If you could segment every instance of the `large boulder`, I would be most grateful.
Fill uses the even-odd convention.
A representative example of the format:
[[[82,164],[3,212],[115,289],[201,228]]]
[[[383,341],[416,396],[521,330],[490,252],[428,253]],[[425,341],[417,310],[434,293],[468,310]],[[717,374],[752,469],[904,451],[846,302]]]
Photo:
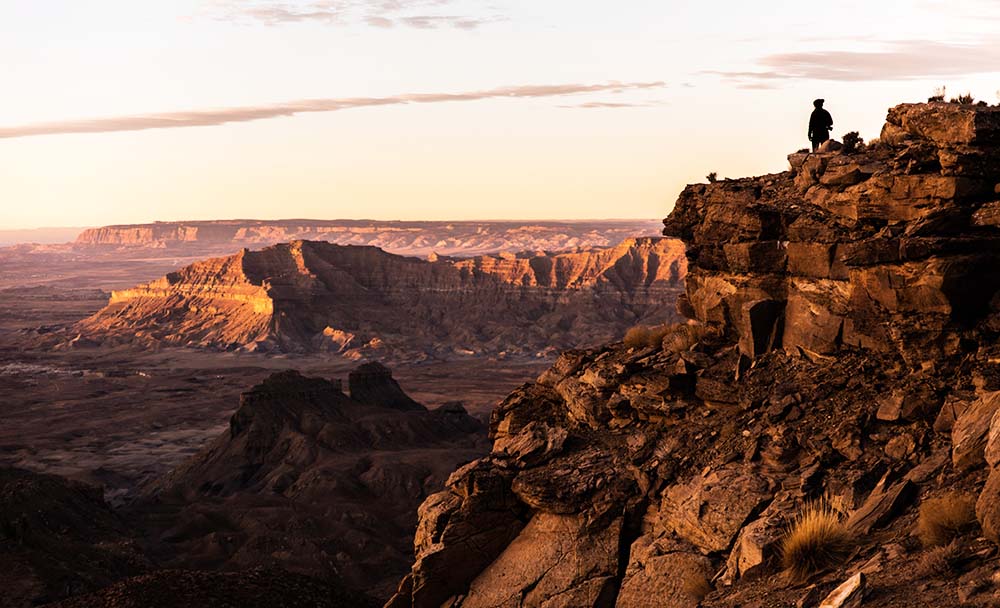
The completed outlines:
[[[688,547],[666,539],[654,540],[649,536],[642,536],[632,544],[628,565],[614,608],[695,608],[701,600],[700,593],[713,574],[711,560]]]
[[[461,605],[465,608],[526,608],[530,607],[561,608],[609,605],[613,598],[618,570],[618,556],[621,519],[599,525],[588,525],[584,517],[540,513],[535,515],[518,536],[471,584],[467,595]]]
[[[994,468],[990,473],[976,503],[976,514],[985,536],[995,543],[1000,544],[1000,469]]]
[[[759,512],[772,498],[772,491],[766,480],[751,469],[742,465],[733,464],[696,476],[687,483],[670,487],[663,494],[658,520],[663,529],[671,531],[706,555],[730,550],[737,535],[753,513]]]
[[[967,409],[956,419],[952,431],[952,455],[953,465],[959,469],[968,469],[985,463],[985,450],[987,445],[993,417],[1000,408],[1000,391],[984,393]]]
[[[524,527],[524,509],[511,490],[509,476],[494,468],[486,458],[463,466],[451,476],[445,490],[429,497],[419,508],[419,522],[414,543],[416,560],[411,571],[387,606],[421,608],[437,608],[449,598],[465,591],[471,581],[499,555]]]

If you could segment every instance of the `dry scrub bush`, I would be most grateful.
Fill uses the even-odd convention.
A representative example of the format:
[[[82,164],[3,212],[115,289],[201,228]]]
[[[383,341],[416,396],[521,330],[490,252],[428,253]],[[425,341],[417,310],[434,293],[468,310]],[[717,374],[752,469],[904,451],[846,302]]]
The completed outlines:
[[[916,573],[919,578],[927,578],[951,575],[955,572],[956,566],[961,559],[961,549],[957,541],[953,541],[948,544],[932,548],[924,553],[917,565]]]
[[[665,336],[670,330],[670,326],[665,324],[657,326],[634,326],[627,331],[624,338],[625,347],[632,348],[660,346]]]
[[[920,505],[917,527],[917,534],[924,545],[930,547],[945,545],[955,538],[976,526],[975,503],[971,497],[957,492],[952,492],[939,497],[926,500]]]
[[[684,579],[682,583],[683,591],[693,599],[700,603],[712,590],[712,585],[706,576],[702,572],[691,571]]]
[[[793,579],[801,581],[806,580],[813,574],[840,563],[848,557],[855,544],[855,538],[838,513],[826,504],[810,504],[805,507],[792,524],[782,541],[782,560],[785,570]]]
[[[857,131],[853,131],[844,134],[842,139],[844,146],[844,152],[850,154],[864,151],[865,149],[864,141]]]

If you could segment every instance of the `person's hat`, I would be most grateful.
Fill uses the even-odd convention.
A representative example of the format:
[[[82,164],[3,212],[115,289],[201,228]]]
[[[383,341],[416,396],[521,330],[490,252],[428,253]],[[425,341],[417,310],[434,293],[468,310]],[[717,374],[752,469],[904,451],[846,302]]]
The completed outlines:
[[[814,101],[814,106],[818,106],[822,105],[825,101],[825,99],[817,99],[815,100]]]

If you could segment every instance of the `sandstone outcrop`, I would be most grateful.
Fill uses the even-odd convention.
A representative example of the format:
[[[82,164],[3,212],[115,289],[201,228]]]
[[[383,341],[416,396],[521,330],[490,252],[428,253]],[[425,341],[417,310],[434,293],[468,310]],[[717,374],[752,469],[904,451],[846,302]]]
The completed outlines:
[[[76,239],[75,246],[77,250],[102,249],[163,249],[167,250],[230,253],[244,247],[257,248],[298,240],[315,240],[344,245],[374,246],[393,253],[424,257],[431,255],[461,256],[465,257],[511,251],[550,251],[611,246],[628,238],[656,235],[659,231],[658,222],[643,220],[568,221],[461,221],[457,222],[342,220],[230,220],[175,222],[159,222],[148,224],[108,226],[84,230]]]
[[[388,605],[392,608],[721,606],[914,605],[952,606],[991,602],[997,552],[974,534],[959,535],[952,548],[962,557],[929,575],[915,566],[924,551],[911,536],[917,504],[954,487],[981,493],[978,511],[985,532],[997,541],[1000,474],[986,471],[997,460],[994,395],[1000,388],[1000,295],[1000,243],[991,219],[1000,180],[1000,108],[953,104],[909,104],[890,109],[881,142],[858,153],[793,154],[788,173],[686,187],[666,223],[666,234],[685,241],[689,266],[686,294],[677,305],[692,321],[669,330],[661,344],[633,347],[620,343],[563,353],[550,370],[504,399],[491,416],[492,453],[452,474],[445,489],[423,502],[415,542],[415,563]],[[841,514],[857,546],[834,571],[820,571],[803,586],[780,574],[780,539],[805,505],[823,500]]]
[[[996,200],[996,154],[1000,141],[996,125],[1000,110],[973,106],[910,104],[891,109],[880,144],[859,154],[792,154],[790,173],[686,187],[667,222],[665,233],[685,239],[690,267],[685,305],[699,322],[729,326],[738,337],[742,354],[751,358],[776,347],[828,356],[844,345],[902,356],[914,367],[959,354],[961,333],[987,314],[1000,281],[998,234],[970,225],[970,219],[981,207]]]
[[[680,242],[662,238],[630,239],[614,247],[556,254],[540,253],[429,262],[390,254],[375,248],[300,241],[196,263],[148,284],[113,292],[108,306],[76,326],[76,334],[104,343],[129,343],[143,346],[174,345],[220,349],[295,352],[329,350],[353,359],[391,354],[413,358],[470,356],[539,356],[559,349],[617,339],[634,323],[660,323],[674,317],[673,299],[681,289],[686,268]]]
[[[488,452],[485,425],[454,404],[431,410],[407,397],[386,367],[370,362],[350,374],[350,398],[336,381],[304,377],[293,371],[280,372],[244,393],[227,431],[181,467],[146,489],[146,497],[129,509],[152,539],[152,550],[162,564],[175,568],[241,570],[255,568],[277,568],[339,582],[347,587],[385,599],[408,566],[417,507],[424,498],[440,489],[451,470]]]

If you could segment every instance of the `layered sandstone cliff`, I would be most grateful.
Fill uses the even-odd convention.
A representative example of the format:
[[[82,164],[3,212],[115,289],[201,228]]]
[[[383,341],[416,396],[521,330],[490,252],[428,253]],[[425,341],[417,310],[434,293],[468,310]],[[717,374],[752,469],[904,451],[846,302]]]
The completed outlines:
[[[547,221],[462,221],[458,222],[339,220],[218,220],[183,222],[158,222],[150,224],[108,226],[84,230],[74,242],[78,249],[139,248],[232,251],[242,247],[256,248],[297,240],[320,240],[343,245],[375,246],[394,253],[422,256],[431,254],[472,256],[507,251],[557,250],[609,246],[628,238],[655,235],[659,230],[656,222],[643,220]]]
[[[749,358],[775,347],[829,355],[845,345],[900,356],[915,364],[959,353],[961,332],[988,313],[991,298],[1000,286],[1000,235],[985,227],[996,198],[1000,110],[969,105],[902,105],[890,110],[879,146],[858,154],[792,154],[790,173],[687,187],[681,195],[664,231],[689,243],[686,315],[705,323],[730,326],[739,337],[741,352]]]
[[[372,352],[395,352],[431,356],[463,354],[526,355],[615,339],[634,323],[667,321],[674,315],[672,301],[682,288],[685,266],[683,247],[678,241],[654,238],[628,240],[614,247],[555,254],[545,253],[478,257],[466,260],[439,259],[432,262],[390,254],[375,248],[300,241],[197,263],[150,283],[113,293],[108,306],[76,327],[85,338],[114,343],[163,344],[228,349],[279,351],[334,351],[356,358]]]
[[[388,607],[575,607],[816,606],[842,582],[841,596],[866,606],[987,605],[995,601],[1000,492],[1000,364],[996,342],[1000,328],[1000,260],[996,216],[1000,167],[1000,108],[952,104],[909,104],[890,110],[880,143],[860,153],[792,154],[790,172],[686,188],[666,223],[666,234],[682,238],[688,249],[687,295],[678,304],[691,322],[673,327],[658,345],[631,347],[618,343],[594,350],[567,352],[535,382],[518,389],[495,409],[491,422],[492,454],[453,472],[446,489],[421,505],[413,568]],[[841,562],[799,581],[783,574],[779,546],[798,513],[818,500],[840,514],[855,548]],[[920,504],[951,492],[978,500],[976,525],[957,529],[946,560],[911,537]],[[826,606],[845,606],[835,593]]]

